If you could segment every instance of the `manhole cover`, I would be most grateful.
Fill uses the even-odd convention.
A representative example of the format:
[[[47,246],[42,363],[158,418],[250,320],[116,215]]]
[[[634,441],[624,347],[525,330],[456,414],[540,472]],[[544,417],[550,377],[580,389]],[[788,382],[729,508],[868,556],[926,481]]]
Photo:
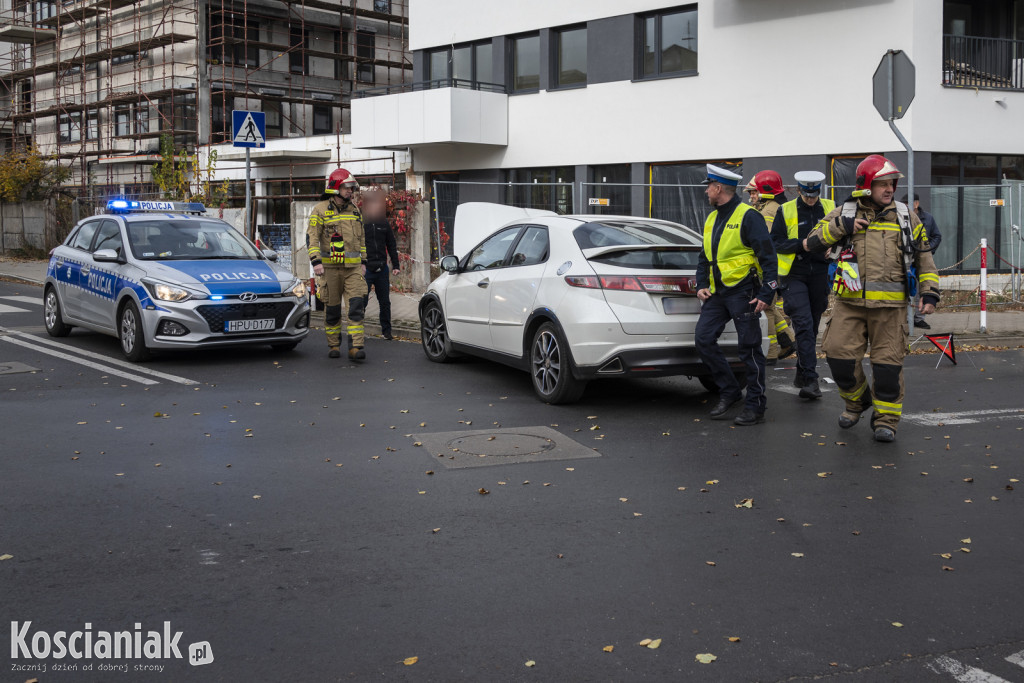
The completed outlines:
[[[0,375],[4,375],[26,373],[38,372],[39,369],[27,365],[23,363],[11,361],[13,362],[0,362]]]
[[[531,434],[513,433],[490,434],[480,433],[472,435],[459,437],[448,442],[449,447],[463,453],[480,456],[512,456],[542,453],[555,448],[555,441]]]
[[[435,461],[440,461],[446,468],[461,468],[527,462],[599,457],[600,453],[577,442],[548,427],[520,427],[486,430],[446,432],[426,434],[414,434],[413,438],[421,443]]]

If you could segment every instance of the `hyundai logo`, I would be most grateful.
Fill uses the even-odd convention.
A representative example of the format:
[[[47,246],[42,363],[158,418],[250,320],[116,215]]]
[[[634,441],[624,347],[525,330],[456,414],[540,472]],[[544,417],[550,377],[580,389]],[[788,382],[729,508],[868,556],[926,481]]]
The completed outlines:
[[[243,302],[252,302],[257,300],[257,294],[253,292],[243,292],[238,298]]]

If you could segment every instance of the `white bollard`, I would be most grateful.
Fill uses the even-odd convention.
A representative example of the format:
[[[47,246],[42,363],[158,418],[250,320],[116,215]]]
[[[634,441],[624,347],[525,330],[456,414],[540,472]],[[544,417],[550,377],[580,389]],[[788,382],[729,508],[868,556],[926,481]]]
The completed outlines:
[[[980,309],[980,333],[986,333],[987,329],[987,309],[986,305],[987,287],[987,238],[982,238],[980,242],[980,287],[979,291]]]

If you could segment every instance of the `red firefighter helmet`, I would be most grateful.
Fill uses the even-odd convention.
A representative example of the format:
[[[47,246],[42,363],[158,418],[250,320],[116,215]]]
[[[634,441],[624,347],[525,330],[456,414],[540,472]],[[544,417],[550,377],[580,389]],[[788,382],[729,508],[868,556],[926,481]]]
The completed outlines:
[[[856,167],[856,189],[852,196],[870,196],[872,182],[891,179],[897,182],[899,178],[904,177],[897,167],[889,160],[882,155],[874,154],[867,157]]]
[[[358,184],[354,177],[346,169],[338,168],[331,173],[328,177],[326,183],[325,193],[330,194],[338,194],[342,187],[350,187],[358,191]]]
[[[781,176],[776,172],[772,170],[766,170],[760,172],[755,175],[753,181],[756,186],[758,191],[763,199],[770,199],[784,192]]]

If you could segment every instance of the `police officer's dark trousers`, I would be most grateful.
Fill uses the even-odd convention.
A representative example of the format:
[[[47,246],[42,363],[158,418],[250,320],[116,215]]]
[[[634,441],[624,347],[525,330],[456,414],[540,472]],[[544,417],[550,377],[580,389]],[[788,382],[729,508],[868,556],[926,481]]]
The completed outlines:
[[[827,273],[811,274],[805,277],[787,277],[783,283],[784,288],[783,297],[785,313],[791,317],[797,340],[797,371],[804,382],[819,378],[816,368],[816,347],[821,317],[828,305],[828,282]]]
[[[739,345],[739,357],[746,367],[746,396],[745,405],[757,413],[763,413],[766,407],[765,384],[765,357],[761,346],[762,338],[759,313],[754,313],[754,306],[748,303],[753,297],[750,287],[740,287],[738,291],[730,290],[713,294],[703,304],[695,332],[695,344],[704,364],[709,368],[722,397],[728,399],[739,398],[742,389],[717,341],[730,319],[735,322]]]

